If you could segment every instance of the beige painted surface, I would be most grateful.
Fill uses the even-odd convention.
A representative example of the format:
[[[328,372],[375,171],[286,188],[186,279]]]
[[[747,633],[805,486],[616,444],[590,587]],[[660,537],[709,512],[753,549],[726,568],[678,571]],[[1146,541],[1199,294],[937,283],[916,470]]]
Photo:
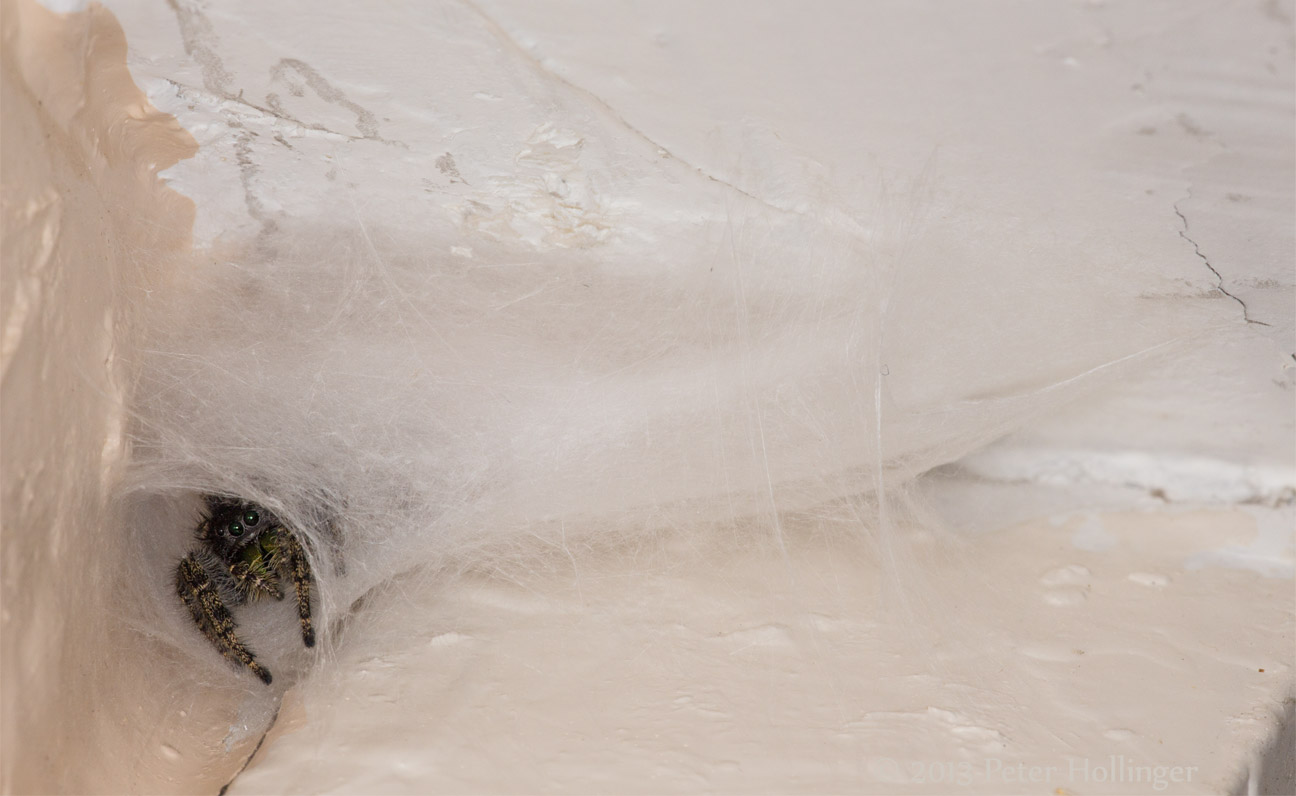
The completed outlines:
[[[335,661],[291,694],[271,738],[230,793],[969,793],[1174,794],[1244,793],[1258,754],[1270,740],[1290,696],[1296,628],[1290,608],[1291,580],[1234,569],[1194,567],[1192,558],[1230,544],[1246,546],[1260,535],[1255,514],[1239,511],[1152,511],[1062,514],[970,539],[919,539],[901,555],[913,557],[915,576],[898,585],[849,523],[834,524],[813,516],[790,519],[788,555],[698,535],[613,556],[559,552],[526,568],[474,574],[453,585],[412,578],[374,597]],[[1106,540],[1100,551],[1075,544],[1088,536]]]
[[[117,356],[135,342],[130,300],[168,280],[171,258],[188,247],[194,205],[156,180],[156,172],[195,152],[194,142],[172,119],[150,107],[125,70],[126,41],[116,20],[102,8],[62,18],[27,0],[3,6],[3,249],[0,415],[3,426],[3,557],[0,672],[3,706],[0,789],[7,793],[169,792],[214,790],[230,769],[200,729],[229,723],[228,692],[183,693],[183,674],[146,628],[127,626],[120,523],[109,518],[110,491],[126,450],[123,397],[131,383]],[[160,708],[184,704],[189,718],[180,725]]]
[[[1244,787],[1292,689],[1290,461],[1289,273],[1227,274],[1219,280],[1274,325],[1249,324],[1196,257],[1199,239],[1217,262],[1280,268],[1291,230],[1272,231],[1292,192],[1269,178],[1291,165],[1286,101],[1264,83],[1251,107],[1263,125],[1210,115],[1218,134],[1176,114],[1191,48],[1171,48],[1167,81],[1131,89],[1126,81],[1169,25],[1191,44],[1220,28],[1220,6],[1202,2],[1180,16],[1097,3],[1019,21],[1047,40],[1004,66],[1003,93],[1062,91],[1082,103],[1053,118],[1022,106],[1023,129],[960,102],[842,120],[823,73],[854,51],[823,47],[781,86],[785,102],[764,106],[765,83],[742,79],[779,60],[753,48],[739,60],[700,45],[728,24],[716,5],[690,28],[680,6],[628,9],[670,24],[503,2],[426,7],[422,26],[342,8],[233,3],[204,17],[201,4],[115,4],[130,32],[135,80],[203,143],[196,157],[168,171],[189,199],[164,188],[155,175],[194,152],[194,141],[135,88],[117,23],[101,9],[61,18],[23,0],[4,6],[3,114],[4,226],[0,405],[3,421],[3,791],[8,792],[213,792],[242,766],[281,697],[221,666],[171,604],[132,604],[166,588],[122,583],[138,550],[119,543],[110,498],[128,448],[122,402],[132,382],[118,355],[137,345],[133,312],[166,289],[196,214],[200,244],[233,243],[295,218],[445,225],[550,251],[603,245],[626,262],[649,240],[680,247],[666,232],[704,228],[735,188],[785,211],[822,188],[811,154],[832,165],[865,128],[874,158],[920,164],[932,147],[910,131],[970,124],[969,146],[943,178],[960,190],[995,172],[1001,180],[960,195],[973,233],[988,223],[1005,247],[976,250],[951,233],[933,251],[973,252],[969,275],[1012,252],[1027,275],[1031,252],[1062,229],[1063,251],[1126,275],[1159,308],[1171,294],[1227,331],[1190,363],[1206,399],[1184,386],[1174,366],[1116,402],[1027,435],[1033,457],[986,471],[990,478],[1133,484],[1190,504],[1179,508],[1124,494],[1140,511],[1100,511],[1086,492],[1060,512],[1031,492],[972,482],[945,506],[947,524],[993,531],[959,540],[918,533],[886,551],[902,560],[878,565],[879,548],[836,510],[788,519],[789,549],[689,528],[628,546],[566,545],[455,579],[424,579],[416,570],[382,581],[285,699],[268,740],[233,792],[824,792],[949,792],[947,777],[969,792],[1162,793],[1154,784],[1077,774],[1072,761],[1194,768],[1181,792],[1219,793]],[[1023,333],[979,354],[1001,369],[944,370],[957,354],[917,326],[901,349],[943,376],[913,387],[946,398],[950,375],[1034,378],[1041,344]],[[1274,60],[1273,83],[1291,84],[1281,38],[1253,53],[1229,36],[1214,38],[1217,73],[1241,79]],[[1104,207],[1101,192],[1075,199],[1080,217],[1052,215],[1052,196],[1087,182],[1099,166],[1130,181],[1126,207]],[[1097,447],[1208,453],[1207,462],[1074,456],[1077,439]],[[584,492],[534,488],[531,503],[617,502],[591,478]],[[933,97],[971,75],[947,63],[919,81]],[[1290,3],[1249,7],[1245,30],[1269,31]],[[1273,507],[1193,507],[1198,487]],[[1066,152],[1003,145],[1003,140],[1065,142]],[[513,96],[473,90],[482,75],[517,90]],[[755,108],[776,122],[725,128]],[[1018,763],[1042,770],[1034,783],[1008,780]],[[829,20],[779,36],[791,48]],[[877,29],[878,52],[909,40]],[[359,35],[382,43],[365,49],[334,41]],[[661,67],[713,63],[706,76]],[[747,170],[751,155],[771,157],[771,171]],[[1169,144],[1147,153],[1145,126]],[[1218,110],[1206,91],[1188,94],[1198,107]],[[909,91],[878,80],[879,99]],[[1132,207],[1149,223],[1120,224]],[[448,39],[428,52],[428,30]],[[938,308],[970,309],[947,295]],[[997,332],[993,312],[977,330]]]

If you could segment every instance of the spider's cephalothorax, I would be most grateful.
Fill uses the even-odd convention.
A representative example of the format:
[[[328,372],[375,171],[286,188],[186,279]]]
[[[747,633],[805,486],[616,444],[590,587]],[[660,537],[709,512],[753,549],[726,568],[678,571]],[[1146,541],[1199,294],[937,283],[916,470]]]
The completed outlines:
[[[307,647],[313,647],[315,639],[311,616],[312,574],[306,554],[298,537],[270,512],[259,505],[235,498],[207,495],[205,512],[195,532],[199,548],[182,559],[176,570],[176,590],[198,626],[226,658],[248,668],[268,685],[273,677],[235,633],[236,625],[228,608],[267,596],[284,599],[283,583],[288,580],[294,588],[303,641]]]

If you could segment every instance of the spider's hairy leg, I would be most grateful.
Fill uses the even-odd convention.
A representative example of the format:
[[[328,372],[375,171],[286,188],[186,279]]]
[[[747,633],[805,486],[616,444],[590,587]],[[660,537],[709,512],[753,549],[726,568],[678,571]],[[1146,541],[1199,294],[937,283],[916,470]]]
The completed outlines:
[[[315,635],[311,615],[311,591],[312,575],[309,563],[304,549],[295,535],[285,530],[282,535],[282,543],[287,548],[288,564],[295,587],[298,611],[304,645],[308,647],[314,647]]]
[[[250,597],[255,597],[265,594],[279,600],[283,599],[283,593],[277,581],[266,577],[244,561],[236,561],[229,565],[229,572],[237,589]]]
[[[196,624],[225,657],[247,667],[267,685],[272,681],[272,674],[258,663],[254,655],[235,634],[235,624],[231,615],[211,581],[210,577],[197,556],[192,553],[181,560],[176,571],[176,585],[178,594],[189,610]]]

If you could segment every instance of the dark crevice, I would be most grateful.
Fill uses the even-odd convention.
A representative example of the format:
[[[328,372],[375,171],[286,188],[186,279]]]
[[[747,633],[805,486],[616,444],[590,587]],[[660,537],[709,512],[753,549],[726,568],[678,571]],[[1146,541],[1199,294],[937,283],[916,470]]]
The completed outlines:
[[[282,707],[282,700],[263,732],[256,745],[253,749],[237,772],[222,786],[218,793],[218,796],[225,796],[228,790],[242,773],[248,768],[250,764],[264,744],[268,735],[275,725]]]

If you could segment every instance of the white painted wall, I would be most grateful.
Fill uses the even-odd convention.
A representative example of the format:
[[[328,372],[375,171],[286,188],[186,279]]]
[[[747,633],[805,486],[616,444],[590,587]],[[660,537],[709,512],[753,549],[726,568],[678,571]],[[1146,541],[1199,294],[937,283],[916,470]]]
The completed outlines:
[[[1050,335],[1052,351],[1027,350],[1023,371],[1037,373],[1122,322],[1124,296],[1139,296],[1144,308],[1195,297],[1217,321],[1191,344],[1197,352],[1150,373],[1143,367],[1128,386],[1021,437],[1017,477],[1032,477],[1034,449],[1069,449],[1098,470],[1104,457],[1136,450],[1217,460],[1222,480],[1232,480],[1230,464],[1277,468],[1276,479],[1291,485],[1293,414],[1291,68],[1284,5],[1074,3],[1041,8],[1031,2],[949,7],[918,3],[846,4],[807,13],[796,4],[576,3],[487,2],[362,15],[324,12],[308,37],[292,7],[226,4],[209,13],[182,3],[176,19],[154,13],[152,4],[116,3],[140,54],[131,67],[155,103],[182,119],[202,140],[204,152],[170,174],[179,190],[211,195],[199,206],[198,239],[251,233],[273,219],[337,215],[474,228],[539,247],[579,246],[619,256],[712,221],[724,204],[707,207],[706,191],[747,195],[781,210],[830,209],[873,233],[904,223],[903,237],[953,236],[952,250],[996,292],[1042,268],[1067,280],[1121,275],[1109,305],[1049,326],[1057,301],[1044,285],[1029,280],[1008,303],[977,295],[1002,328],[1011,313],[1025,319],[1011,331]],[[954,356],[928,355],[921,363],[966,381],[978,377],[958,363],[981,353],[962,341],[984,330],[969,323],[940,340]],[[916,263],[915,281],[959,280],[962,275]],[[541,142],[555,146],[557,163],[527,157]],[[552,179],[565,181],[560,213],[548,191]],[[340,208],[337,180],[356,192]],[[656,169],[644,155],[666,152]]]

